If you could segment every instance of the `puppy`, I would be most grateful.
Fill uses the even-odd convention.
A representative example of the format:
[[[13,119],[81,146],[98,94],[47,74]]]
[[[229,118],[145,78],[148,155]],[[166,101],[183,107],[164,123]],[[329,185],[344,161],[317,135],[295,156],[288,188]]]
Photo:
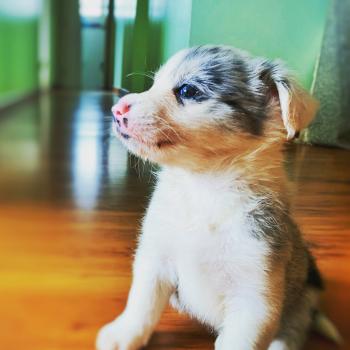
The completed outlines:
[[[153,86],[147,92],[125,95],[113,108],[116,134],[132,153],[162,166],[154,193],[145,217],[134,262],[133,281],[125,310],[117,319],[101,329],[97,339],[97,350],[133,350],[146,345],[164,309],[168,302],[214,329],[217,334],[215,350],[300,350],[318,309],[318,297],[323,285],[315,263],[290,213],[281,148],[285,138],[291,139],[311,121],[318,106],[313,99],[294,82],[280,63],[253,57],[234,48],[223,46],[200,46],[181,51],[171,58],[156,74]]]

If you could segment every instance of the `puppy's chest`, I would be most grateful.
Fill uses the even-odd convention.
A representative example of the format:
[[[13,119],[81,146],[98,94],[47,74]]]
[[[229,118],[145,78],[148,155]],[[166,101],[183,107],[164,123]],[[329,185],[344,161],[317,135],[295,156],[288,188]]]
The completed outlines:
[[[239,257],[244,245],[248,245],[256,240],[252,237],[247,217],[256,204],[252,196],[241,190],[235,189],[226,179],[206,178],[175,179],[171,177],[160,180],[149,207],[144,224],[146,233],[174,258],[178,255],[184,255],[188,254],[200,260],[212,260],[215,253],[220,253],[220,257],[225,257],[227,252],[231,259],[233,255]]]
[[[210,184],[176,185],[163,183],[157,188],[146,218],[146,231],[157,247],[163,257],[163,267],[164,277],[169,279],[177,289],[178,306],[213,326],[220,324],[224,305],[225,293],[236,285],[242,282],[248,272],[256,270],[255,265],[261,266],[264,253],[264,245],[251,236],[246,221],[246,216],[251,204],[243,194],[234,192],[229,188],[210,188]]]
[[[231,229],[231,226],[240,222],[244,221],[248,205],[244,194],[233,190],[228,186],[213,186],[212,181],[208,180],[196,181],[192,178],[191,181],[187,180],[170,181],[162,182],[155,193],[151,205],[154,209],[151,215],[155,214],[156,218],[158,213],[165,223],[172,227],[179,239],[181,232],[186,232],[185,237],[189,237],[189,232],[195,236],[197,233],[203,236],[205,233],[212,234]]]

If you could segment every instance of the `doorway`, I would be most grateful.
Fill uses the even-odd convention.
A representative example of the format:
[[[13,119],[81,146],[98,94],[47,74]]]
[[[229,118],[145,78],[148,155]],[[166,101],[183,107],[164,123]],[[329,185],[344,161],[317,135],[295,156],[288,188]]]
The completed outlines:
[[[80,0],[79,5],[79,9],[81,25],[81,87],[85,90],[98,90],[111,88],[106,81],[106,75],[112,75],[111,68],[109,63],[110,59],[110,49],[111,35],[113,35],[114,30],[113,26],[114,18],[113,14],[114,0]]]

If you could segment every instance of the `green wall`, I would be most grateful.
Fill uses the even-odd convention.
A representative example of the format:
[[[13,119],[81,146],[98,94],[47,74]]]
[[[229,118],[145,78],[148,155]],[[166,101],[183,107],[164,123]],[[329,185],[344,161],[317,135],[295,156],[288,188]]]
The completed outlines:
[[[51,64],[51,79],[52,87],[66,89],[79,89],[81,86],[81,44],[80,27],[79,0],[42,0],[51,2],[50,17],[51,15]]]
[[[281,58],[295,73],[305,87],[310,88],[312,83],[315,65],[319,54],[330,0],[295,0],[291,1],[271,0],[258,1],[254,0],[235,1],[231,0],[193,0],[192,7],[192,21],[190,39],[190,45],[195,45],[208,43],[232,45],[249,51],[254,54],[272,58]]]
[[[163,44],[162,49],[162,54],[161,59],[163,63],[165,61],[175,53],[181,49],[189,46],[190,41],[190,37],[192,6],[192,0],[177,0],[175,1],[166,1],[166,5],[163,18],[162,39]]]
[[[306,88],[311,88],[314,73],[320,51],[330,0],[295,0],[291,1],[271,0],[152,0],[139,0],[137,17],[128,21],[128,27],[123,27],[124,32],[120,32],[121,24],[117,17],[117,52],[116,56],[115,87],[122,87],[135,91],[140,91],[149,86],[150,82],[144,77],[139,77],[124,78],[131,73],[143,73],[147,71],[154,71],[172,55],[179,50],[186,47],[202,44],[223,44],[232,45],[249,51],[255,55],[282,59]],[[122,41],[127,57],[123,56],[120,51]]]
[[[132,54],[132,45],[129,44],[132,42],[133,34],[134,22],[132,18],[121,18],[117,19],[116,28],[117,26],[115,40],[116,40],[115,47],[115,56],[114,79],[114,87],[118,88],[122,87],[126,89],[131,89],[131,81],[129,75],[133,70],[132,66],[132,62],[130,58]]]
[[[135,24],[136,10],[136,1],[130,1],[126,6],[126,10],[122,11],[120,8],[116,7],[115,11],[116,29],[115,37],[114,74],[114,80],[113,85],[117,88],[123,88],[131,90],[132,84],[132,78],[128,75],[135,70],[133,70],[133,61],[130,59],[133,55],[133,41]]]
[[[189,46],[192,0],[179,0],[175,1],[169,0],[131,0],[123,6],[124,14],[116,7],[115,63],[114,80],[114,86],[118,88],[122,87],[135,92],[144,90],[151,85],[152,79],[147,76],[158,69],[160,65],[166,61],[170,56],[182,48]]]
[[[39,74],[38,55],[38,21],[40,5],[40,0],[28,0],[25,2],[22,0],[14,0],[7,2],[0,2],[0,107],[4,106],[16,100],[33,92],[38,89],[38,78]]]

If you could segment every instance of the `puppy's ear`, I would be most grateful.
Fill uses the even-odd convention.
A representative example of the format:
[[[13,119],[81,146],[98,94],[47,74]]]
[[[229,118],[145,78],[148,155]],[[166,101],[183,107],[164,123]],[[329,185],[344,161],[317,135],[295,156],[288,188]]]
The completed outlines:
[[[293,79],[289,77],[287,72],[279,62],[261,61],[258,64],[258,69],[259,79],[262,80],[266,87],[267,94],[269,98],[278,98],[281,111],[281,115],[287,134],[287,138],[288,140],[292,139],[299,134],[299,132],[309,124],[316,114],[319,104],[310,94],[299,86]]]

